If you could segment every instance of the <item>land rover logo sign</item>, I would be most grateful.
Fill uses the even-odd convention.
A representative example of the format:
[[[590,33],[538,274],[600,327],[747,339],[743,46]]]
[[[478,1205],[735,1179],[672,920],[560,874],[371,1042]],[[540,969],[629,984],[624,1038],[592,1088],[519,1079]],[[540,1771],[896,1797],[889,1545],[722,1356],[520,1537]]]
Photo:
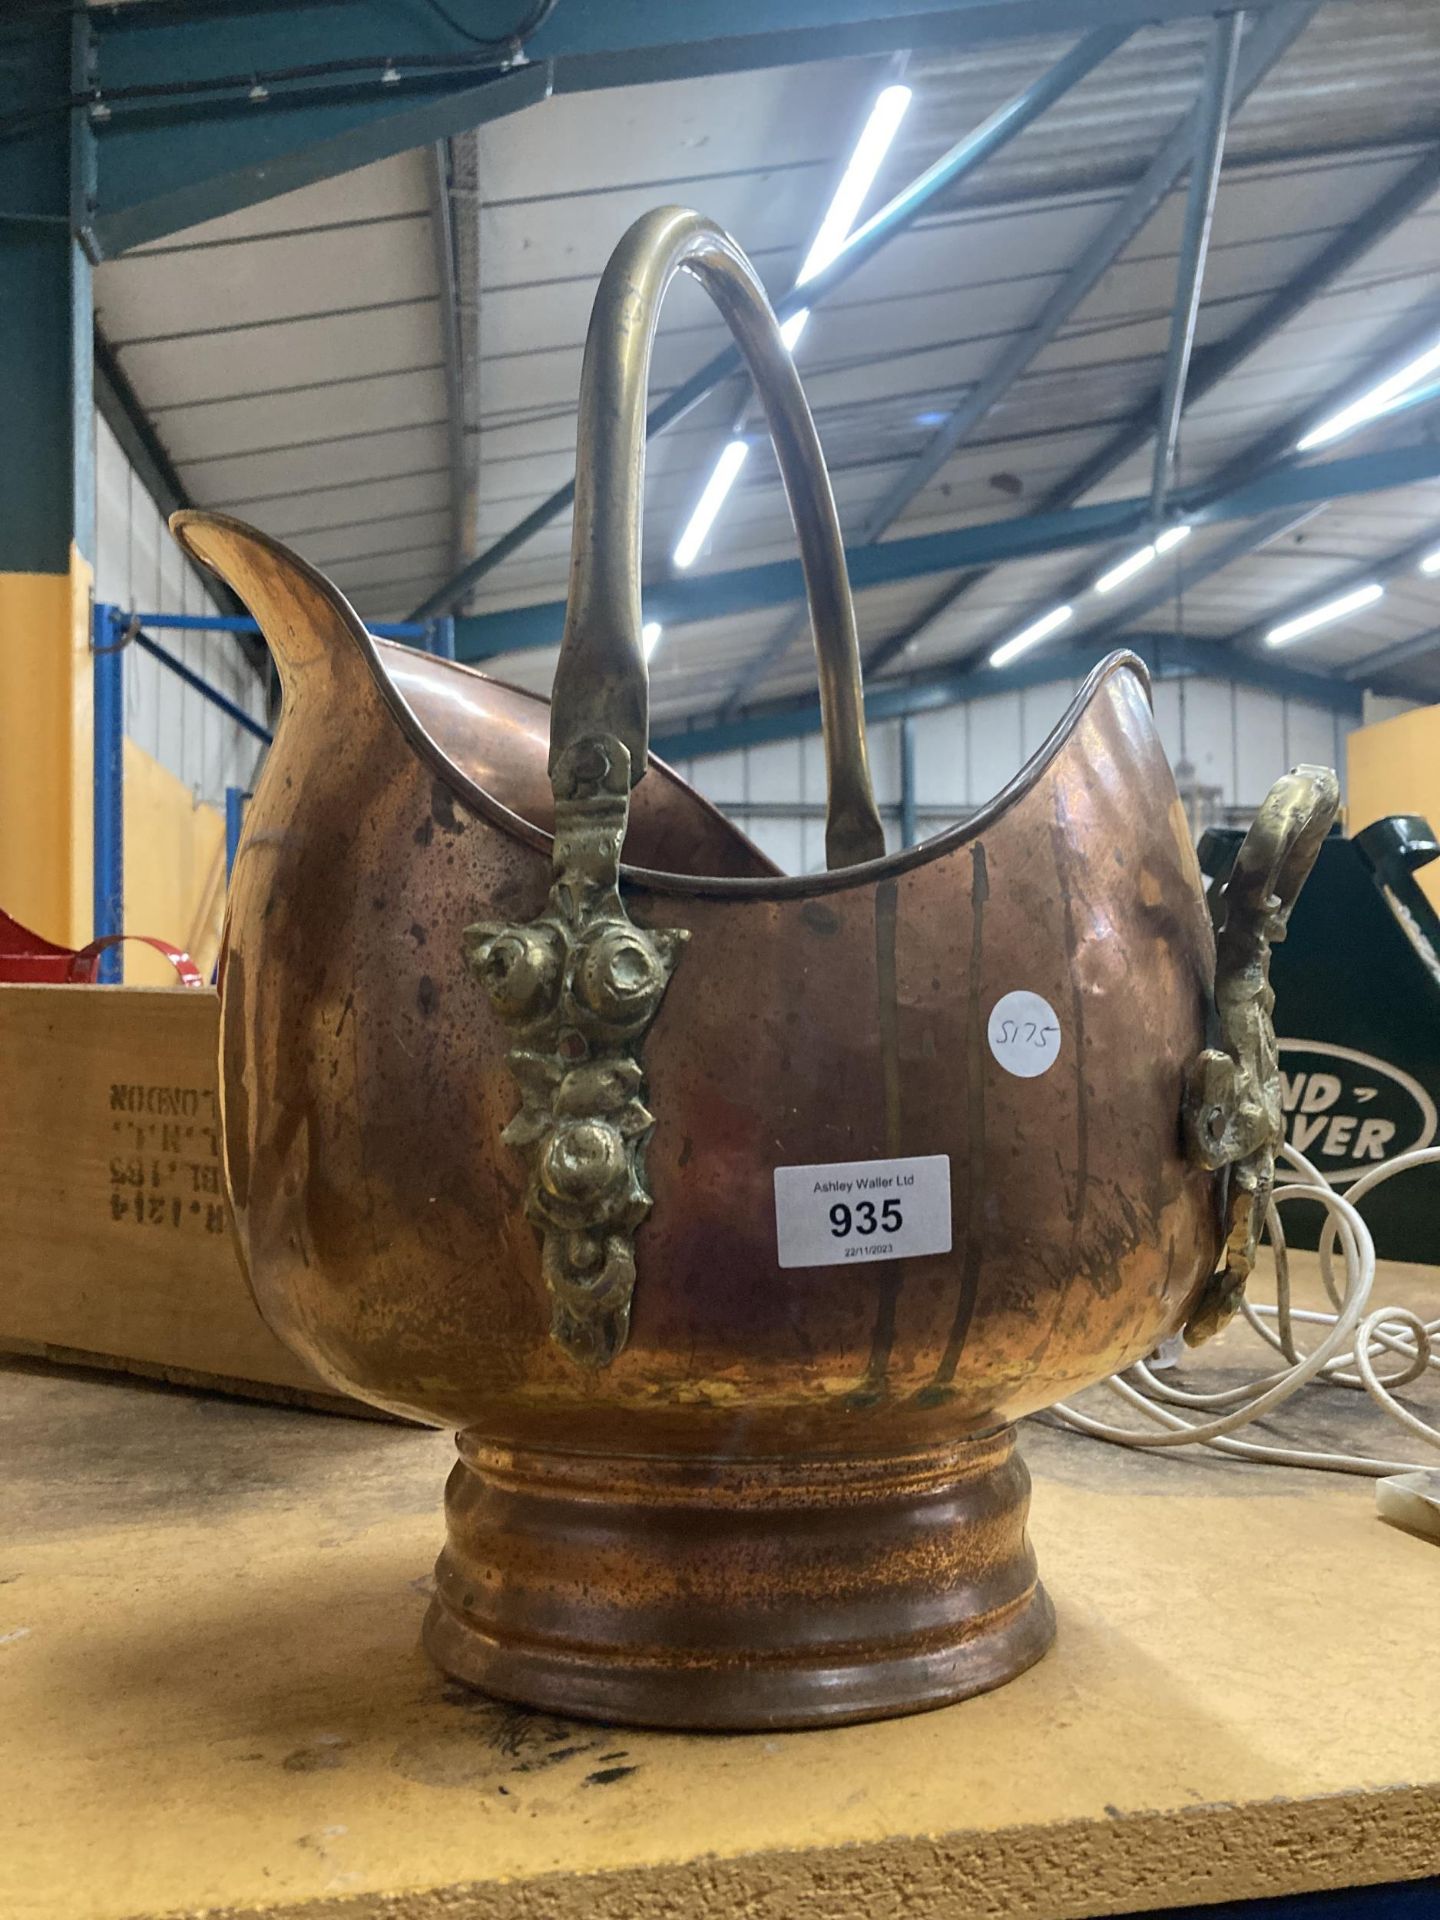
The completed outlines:
[[[1379,1162],[1432,1143],[1437,1133],[1437,1109],[1429,1093],[1410,1075],[1373,1055],[1325,1042],[1283,1038],[1279,1040],[1283,1107],[1288,1141],[1307,1156],[1333,1187],[1343,1188]]]

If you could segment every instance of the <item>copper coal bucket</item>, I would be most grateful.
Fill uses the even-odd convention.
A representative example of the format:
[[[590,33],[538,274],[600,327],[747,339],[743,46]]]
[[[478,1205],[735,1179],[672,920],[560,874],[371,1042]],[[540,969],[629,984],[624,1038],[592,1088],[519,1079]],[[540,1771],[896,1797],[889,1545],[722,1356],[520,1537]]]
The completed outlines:
[[[459,1429],[427,1648],[446,1673],[514,1701],[603,1719],[696,1728],[801,1727],[931,1707],[1004,1682],[1042,1655],[1054,1625],[1025,1532],[1028,1486],[1011,1423],[1140,1357],[1178,1328],[1202,1335],[1236,1304],[1265,1206],[1281,1122],[1266,957],[1337,804],[1333,774],[1301,768],[1272,793],[1235,866],[1213,935],[1185,819],[1151,716],[1144,668],[1123,653],[1099,665],[1039,753],[979,816],[919,847],[886,856],[866,764],[856,635],[833,500],[799,381],[758,282],[733,243],[697,215],[663,209],[632,229],[603,274],[584,358],[570,604],[547,729],[546,705],[464,670],[378,646],[325,578],[274,542],[227,519],[178,514],[176,537],[254,609],[280,667],[285,706],[240,847],[221,962],[224,1161],[240,1244],[258,1304],[274,1330],[328,1379],[378,1405]],[[830,872],[785,877],[648,753],[638,582],[644,391],[658,302],[677,268],[703,281],[739,340],[765,404],[801,543],[825,709]]]

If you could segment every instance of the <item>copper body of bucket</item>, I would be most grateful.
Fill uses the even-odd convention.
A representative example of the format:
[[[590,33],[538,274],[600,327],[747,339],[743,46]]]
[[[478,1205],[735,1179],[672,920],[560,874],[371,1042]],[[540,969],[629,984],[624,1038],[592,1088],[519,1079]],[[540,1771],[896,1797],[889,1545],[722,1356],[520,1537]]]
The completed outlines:
[[[586,358],[574,581],[545,783],[546,705],[466,671],[378,646],[321,575],[236,522],[180,515],[178,538],[249,602],[281,665],[285,711],[246,822],[221,960],[225,1168],[250,1284],[273,1329],[327,1378],[377,1404],[457,1428],[460,1448],[426,1644],[447,1672],[506,1697],[600,1718],[703,1727],[806,1725],[911,1710],[1001,1683],[1041,1655],[1054,1629],[1025,1534],[1027,1484],[1010,1423],[1135,1360],[1206,1309],[1239,1188],[1259,1136],[1220,1082],[1255,1065],[1236,1033],[1268,1007],[1250,969],[1214,1050],[1216,951],[1193,850],[1136,660],[1117,654],[1097,668],[1041,751],[983,814],[921,847],[884,857],[865,767],[854,637],[834,515],[793,371],[740,257],[696,216],[667,211],[640,223],[606,274]],[[635,578],[639,485],[634,425],[659,291],[677,264],[702,274],[740,334],[767,395],[810,573],[831,768],[831,872],[786,878],[668,770],[649,763]],[[948,1156],[949,1250],[911,1257],[781,1266],[775,1169]],[[1054,1061],[1036,1076],[1009,1071],[992,1042],[991,1014],[1015,991],[1040,996],[1059,1029]],[[1329,790],[1314,777],[1283,843],[1298,887],[1297,837],[1324,831]],[[586,445],[601,418],[632,422],[625,448]],[[645,313],[616,373],[614,315]],[[1248,946],[1278,931],[1272,890]]]

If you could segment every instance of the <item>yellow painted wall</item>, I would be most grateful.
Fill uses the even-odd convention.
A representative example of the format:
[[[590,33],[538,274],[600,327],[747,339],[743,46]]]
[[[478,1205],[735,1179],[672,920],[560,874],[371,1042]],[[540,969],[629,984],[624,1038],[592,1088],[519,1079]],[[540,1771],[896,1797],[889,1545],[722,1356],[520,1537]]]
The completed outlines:
[[[207,979],[216,957],[224,899],[224,821],[217,809],[198,803],[184,784],[128,738],[124,742],[125,828],[124,920],[126,932],[156,935],[188,951]],[[162,956],[132,942],[122,948],[126,984],[175,984],[175,971]]]
[[[1440,830],[1440,705],[1416,708],[1385,721],[1350,732],[1347,748],[1348,801],[1347,822],[1351,834],[1391,814],[1419,814]],[[1418,870],[1415,877],[1434,906],[1440,911],[1440,861]]]
[[[0,573],[0,907],[49,940],[78,947],[91,938],[93,813],[92,665],[89,647],[90,568],[73,549],[69,573]]]

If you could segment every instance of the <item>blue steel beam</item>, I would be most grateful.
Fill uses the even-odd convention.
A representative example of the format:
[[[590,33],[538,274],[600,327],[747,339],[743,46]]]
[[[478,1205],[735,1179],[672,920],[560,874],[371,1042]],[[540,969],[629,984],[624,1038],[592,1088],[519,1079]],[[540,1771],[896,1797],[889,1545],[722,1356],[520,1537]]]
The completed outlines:
[[[908,714],[902,717],[900,724],[900,838],[902,848],[908,848],[917,843],[916,733],[913,715]]]
[[[669,0],[567,0],[527,38],[525,0],[470,0],[457,33],[436,9],[423,13],[403,0],[321,0],[281,9],[268,0],[199,6],[177,0],[133,0],[128,6],[91,10],[96,72],[81,96],[100,113],[101,178],[89,230],[101,255],[398,152],[432,143],[557,92],[579,91],[917,47],[964,47],[998,39],[1099,28],[1127,33],[1144,24],[1208,13],[1213,0],[686,0],[684,8]]]
[[[852,585],[856,591],[933,574],[1109,542],[1147,527],[1150,503],[1146,497],[1097,504],[1053,515],[1022,516],[845,550]],[[1253,519],[1340,498],[1440,479],[1440,445],[1421,443],[1305,465],[1281,468],[1215,499],[1178,495],[1175,510],[1196,524]],[[803,591],[799,561],[785,560],[660,583],[646,589],[646,616],[668,625],[706,620],[789,603]],[[566,605],[562,600],[456,618],[457,657],[469,661],[558,644]]]
[[[97,605],[92,618],[93,831],[92,876],[92,936],[98,939],[124,932],[123,900],[124,894],[124,696],[123,655],[108,617],[113,610]],[[101,984],[118,984],[123,976],[121,951],[113,946],[99,956],[94,978]]]
[[[878,539],[952,456],[954,452],[1057,334],[1171,193],[1195,157],[1206,113],[1203,101],[1188,114],[1094,240],[1084,250],[1028,328],[1017,336],[985,377],[958,400],[947,420],[868,518],[861,539]],[[1278,7],[1254,27],[1246,39],[1233,83],[1233,105],[1238,109],[1317,12],[1318,0],[1300,0],[1300,4]]]
[[[188,686],[244,730],[267,746],[272,742],[272,734],[242,707],[144,634],[138,631],[133,634],[131,643],[166,667]]]
[[[1358,393],[1365,392],[1397,364],[1402,364],[1433,342],[1437,321],[1434,315],[1419,333],[1412,330],[1401,347],[1391,346],[1337,392],[1318,401],[1277,428],[1268,430],[1229,459],[1198,495],[1202,501],[1222,496],[1229,487],[1286,469],[1293,460],[1297,443],[1309,427],[1339,410]],[[1137,595],[1131,594],[1084,630],[1088,632],[1120,632],[1128,622],[1145,617],[1171,598],[1272,541],[1291,526],[1312,516],[1308,512],[1287,523],[1285,514],[1258,522],[1248,540],[1244,532],[1200,560],[1173,567]],[[1094,570],[1073,574],[1057,592],[1061,600],[1073,600],[1087,589]],[[1440,396],[1440,389],[1426,388],[1405,405],[1427,405]]]
[[[1209,47],[1194,161],[1191,168],[1177,271],[1177,282],[1163,378],[1151,492],[1151,516],[1158,528],[1164,514],[1190,363],[1232,98],[1243,13],[1217,16]]]
[[[1425,329],[1409,335],[1406,347],[1390,347],[1342,388],[1241,449],[1203,487],[1191,491],[1194,504],[1180,511],[1194,524],[1207,517],[1205,504],[1223,497],[1228,488],[1244,483],[1252,487],[1266,478],[1292,470],[1296,444],[1310,426],[1336,412],[1358,393],[1368,391],[1384,374],[1433,342],[1436,322],[1433,317]],[[1127,624],[1150,615],[1166,603],[1306,521],[1323,506],[1323,502],[1295,515],[1282,510],[1266,516],[1202,557],[1187,562],[1184,556],[1151,579],[1139,594],[1127,593],[1117,606],[1104,608],[1077,630],[1087,635],[1122,635]],[[1093,565],[1069,577],[1050,598],[1058,602],[1073,601],[1085,593],[1097,571]],[[1440,388],[1426,388],[1393,411],[1429,404],[1440,395]],[[898,639],[902,645],[922,631],[935,614],[931,608]],[[1282,610],[1258,624],[1262,629],[1287,616]],[[977,654],[987,651],[990,641],[972,650]],[[1372,576],[1363,571],[1355,583]]]
[[[1190,407],[1216,389],[1218,385],[1405,222],[1440,189],[1440,145],[1427,150],[1407,172],[1321,249],[1314,259],[1269,297],[1251,318],[1224,339],[1195,353],[1185,400]],[[1075,504],[1141,449],[1153,435],[1162,395],[1158,387],[1104,446],[1041,499],[1038,511],[1053,511]]]
[[[251,104],[242,98],[225,113],[212,110],[176,124],[172,113],[158,126],[149,114],[114,115],[99,127],[100,188],[84,230],[91,256],[101,260],[274,196],[437,141],[540,103],[550,92],[549,68],[539,63],[444,91],[399,87],[366,97],[271,110],[269,102]]]
[[[85,191],[91,164],[87,130],[52,116],[31,120],[0,144],[0,348],[2,352],[6,457],[0,461],[0,572],[66,573],[74,544],[88,561],[94,553],[93,307],[90,263],[71,235],[72,203]],[[70,87],[83,56],[83,34],[61,17],[8,40],[0,48],[4,98],[36,103]]]
[[[204,632],[222,632],[245,636],[257,636],[263,633],[259,623],[247,615],[181,615],[147,611],[123,615],[123,619],[156,629]],[[436,638],[434,628],[437,623],[395,622],[377,622],[367,624],[367,630],[375,637],[420,642],[433,651]]]
[[[1128,34],[1115,28],[1091,33],[1048,72],[972,130],[859,228],[829,266],[777,303],[776,313],[782,321],[803,307],[815,307],[846,282],[951,187],[980,168],[1122,44]],[[568,509],[575,498],[573,480],[552,494],[416,608],[413,617],[421,620],[459,605],[477,582]],[[647,415],[647,437],[653,437],[683,417],[726,380],[741,372],[744,364],[739,349],[731,345],[716,355]]]
[[[1432,198],[1440,186],[1440,147],[1434,147],[1319,251],[1313,260],[1267,299],[1254,315],[1225,339],[1199,351],[1194,358],[1186,390],[1186,406],[1192,406],[1213,391],[1248,358],[1277,335],[1309,305]],[[1036,512],[1056,512],[1076,504],[1141,450],[1154,434],[1162,395],[1159,387],[1097,453],[1038,499]],[[960,601],[988,575],[988,569],[972,573],[944,590],[918,618],[877,646],[866,661],[867,672],[879,672],[937,619]],[[1291,437],[1276,448],[1273,434],[1243,450],[1244,471],[1253,471],[1267,447],[1271,456],[1288,452],[1301,431],[1290,426]],[[1089,574],[1073,576],[1058,592],[1063,601],[1086,589]],[[1401,351],[1390,364],[1399,364],[1407,356]]]
[[[1203,98],[1181,121],[1100,232],[1083,251],[1027,329],[1018,333],[982,380],[959,396],[945,421],[867,517],[859,537],[861,544],[877,543],[1067,323],[1100,280],[1160,208],[1197,155],[1206,130],[1206,103]],[[1241,106],[1307,25],[1319,0],[1299,0],[1258,21],[1247,36],[1232,79],[1232,109]],[[722,707],[732,713],[781,659],[805,627],[803,611],[798,612],[738,676]],[[875,672],[891,655],[887,642],[865,665]]]
[[[233,873],[243,827],[245,806],[248,796],[243,788],[228,786],[225,791],[225,855],[227,886]]]
[[[1082,677],[1114,648],[1092,644],[1017,662],[1003,669],[947,666],[902,680],[891,680],[872,687],[865,695],[865,716],[870,724],[932,711],[963,701]],[[1363,709],[1362,690],[1335,678],[1243,656],[1222,654],[1205,642],[1170,634],[1125,635],[1125,649],[1139,654],[1155,679],[1209,676],[1304,700],[1355,719]],[[671,762],[819,733],[822,727],[818,700],[805,696],[754,707],[741,718],[656,736],[651,743],[652,754]]]

